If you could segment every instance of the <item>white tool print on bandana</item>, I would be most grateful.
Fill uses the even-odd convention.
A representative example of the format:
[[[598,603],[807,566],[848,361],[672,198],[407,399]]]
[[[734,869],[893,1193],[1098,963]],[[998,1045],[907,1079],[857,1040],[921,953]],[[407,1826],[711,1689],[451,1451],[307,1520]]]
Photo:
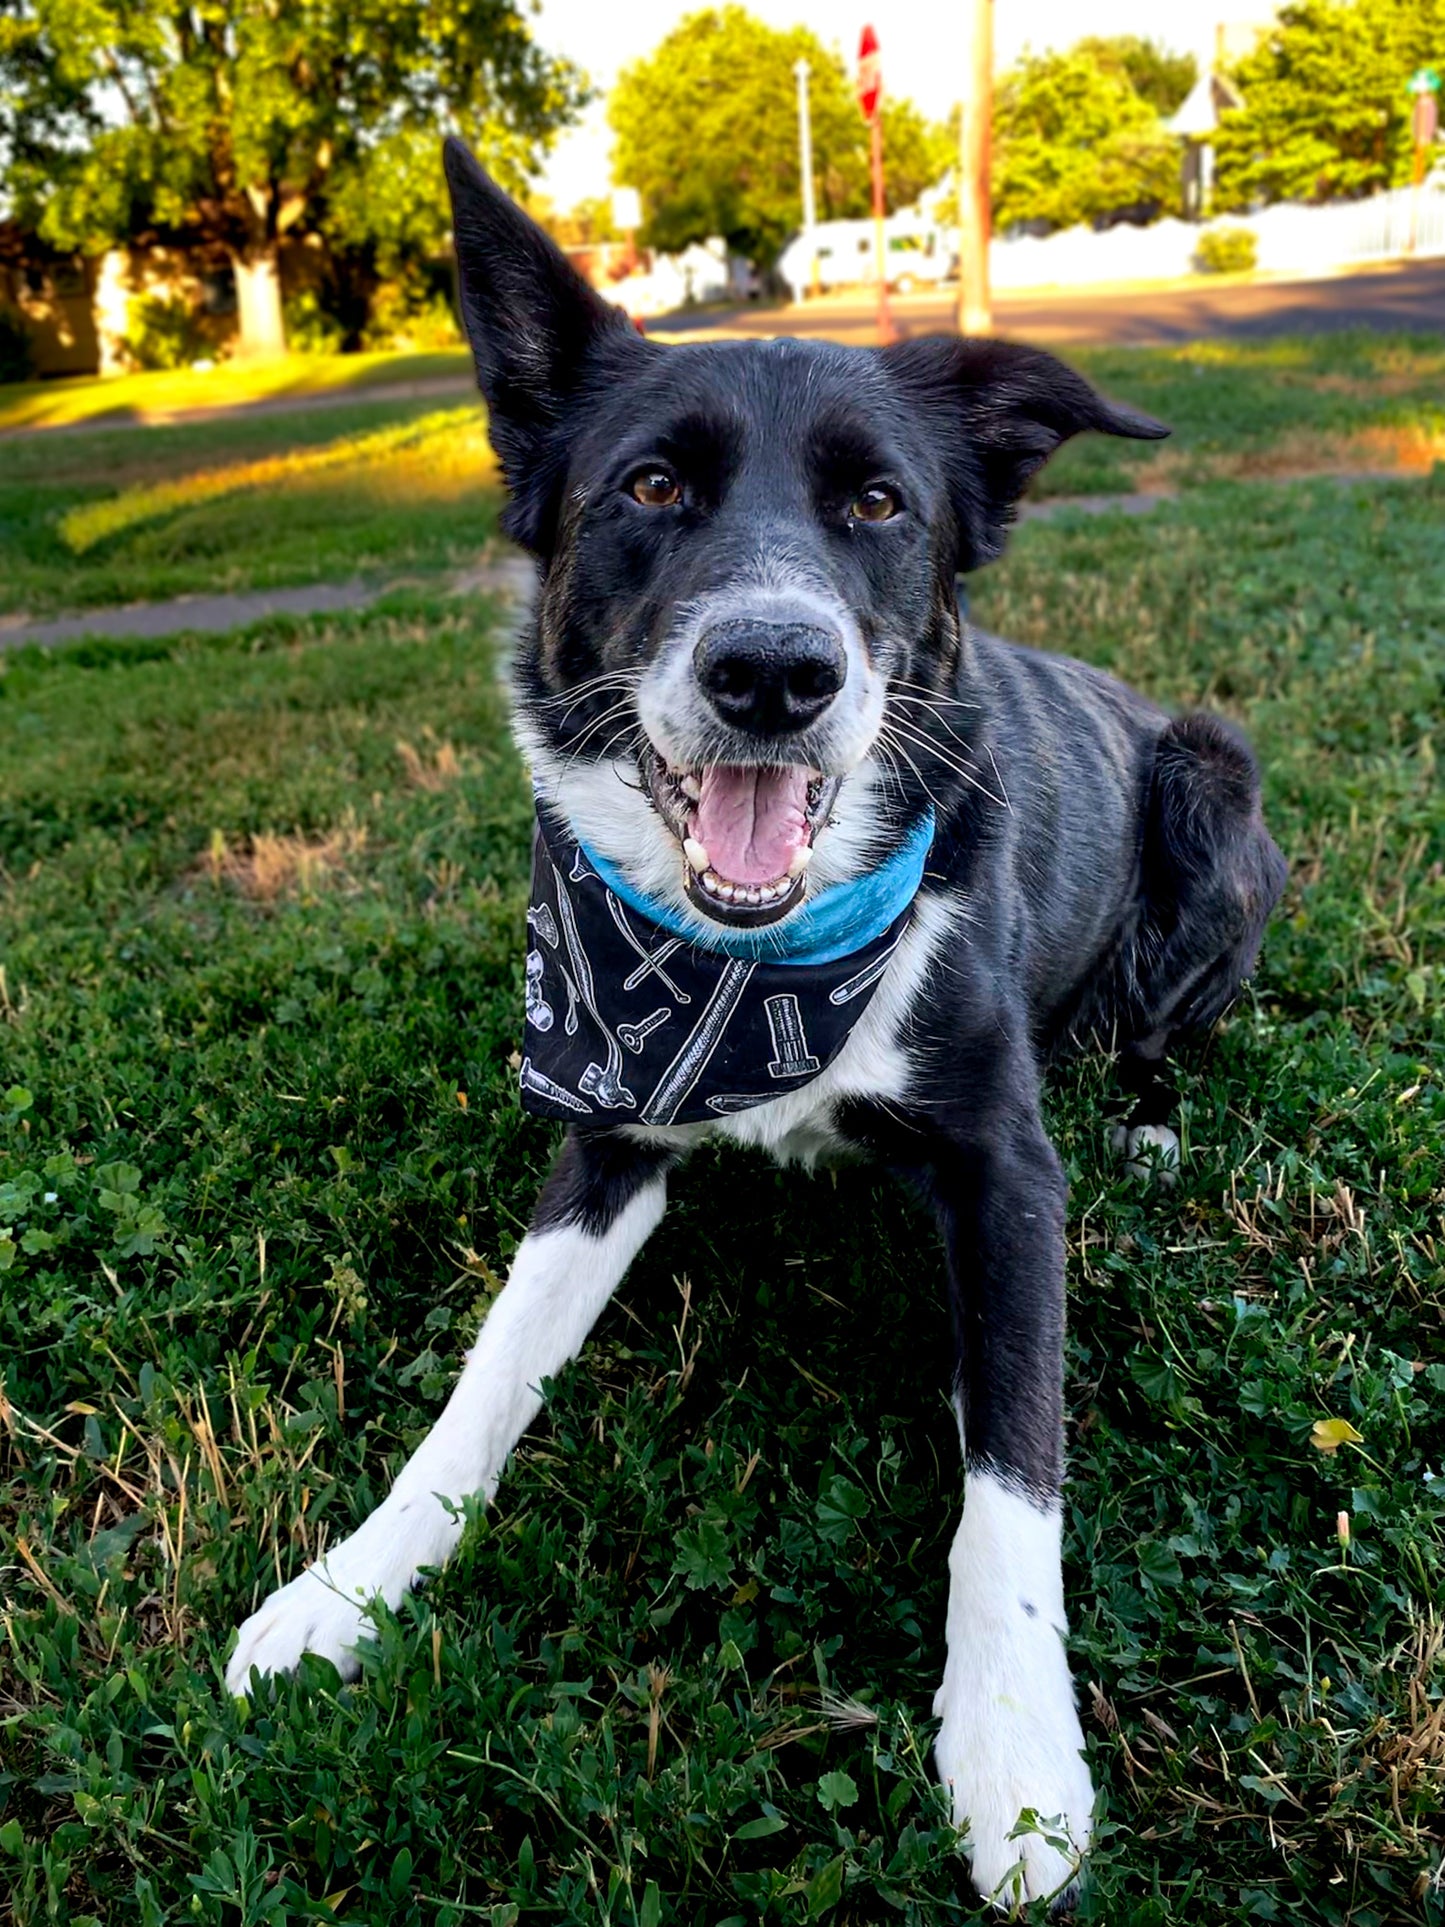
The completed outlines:
[[[854,952],[823,963],[730,954],[656,924],[609,886],[565,827],[540,810],[528,926],[535,940],[526,957],[526,1033],[521,1078],[524,1108],[559,1118],[604,1120],[608,1113],[663,1126],[727,1116],[765,1102],[819,1075],[841,1048],[883,974],[911,913],[911,905]]]

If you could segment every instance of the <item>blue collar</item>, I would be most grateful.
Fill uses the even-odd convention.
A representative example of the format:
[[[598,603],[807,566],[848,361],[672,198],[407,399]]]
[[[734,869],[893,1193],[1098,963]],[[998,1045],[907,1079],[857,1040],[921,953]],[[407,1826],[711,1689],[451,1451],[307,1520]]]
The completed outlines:
[[[587,863],[625,905],[657,926],[695,946],[737,957],[790,965],[819,965],[846,957],[879,937],[906,911],[918,893],[934,835],[935,815],[929,808],[912,827],[904,841],[878,867],[856,878],[824,889],[786,922],[751,931],[722,929],[704,935],[669,904],[638,892],[615,865],[577,839]]]

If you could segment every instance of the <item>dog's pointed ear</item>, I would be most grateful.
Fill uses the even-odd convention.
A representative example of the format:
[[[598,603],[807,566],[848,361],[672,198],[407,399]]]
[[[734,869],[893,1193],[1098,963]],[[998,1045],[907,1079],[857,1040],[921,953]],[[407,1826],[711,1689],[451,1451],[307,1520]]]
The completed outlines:
[[[1162,439],[1171,431],[1150,417],[1109,402],[1064,363],[1042,351],[992,339],[935,337],[902,343],[883,352],[883,360],[915,405],[925,408],[942,440],[960,541],[959,569],[965,571],[998,557],[1028,481],[1064,441],[1086,430],[1143,440]]]
[[[448,137],[442,158],[450,192],[462,319],[473,355],[478,385],[489,407],[489,433],[513,499],[503,523],[522,545],[545,556],[553,538],[569,403],[596,374],[599,357],[608,350],[624,355],[649,352],[624,313],[593,291],[544,231],[497,187],[460,140]]]

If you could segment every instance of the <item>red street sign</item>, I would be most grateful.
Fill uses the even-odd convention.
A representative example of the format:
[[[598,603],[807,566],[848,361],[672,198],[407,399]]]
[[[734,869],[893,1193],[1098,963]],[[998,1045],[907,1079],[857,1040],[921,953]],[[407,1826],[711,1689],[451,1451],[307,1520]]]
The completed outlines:
[[[875,31],[871,25],[865,25],[861,36],[858,60],[857,95],[863,117],[871,123],[878,111],[882,93],[882,75],[878,41]]]
[[[1438,129],[1438,109],[1434,92],[1419,92],[1414,96],[1413,117],[1413,136],[1415,147],[1424,148],[1434,143]]]

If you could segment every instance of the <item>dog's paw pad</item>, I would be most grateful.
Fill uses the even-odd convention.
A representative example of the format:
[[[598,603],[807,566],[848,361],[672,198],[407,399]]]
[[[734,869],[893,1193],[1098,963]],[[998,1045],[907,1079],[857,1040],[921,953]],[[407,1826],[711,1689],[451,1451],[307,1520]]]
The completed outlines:
[[[1124,1161],[1127,1175],[1140,1182],[1154,1181],[1171,1187],[1177,1183],[1180,1154],[1179,1139],[1173,1130],[1163,1125],[1128,1126],[1118,1123],[1110,1132],[1110,1148]]]

